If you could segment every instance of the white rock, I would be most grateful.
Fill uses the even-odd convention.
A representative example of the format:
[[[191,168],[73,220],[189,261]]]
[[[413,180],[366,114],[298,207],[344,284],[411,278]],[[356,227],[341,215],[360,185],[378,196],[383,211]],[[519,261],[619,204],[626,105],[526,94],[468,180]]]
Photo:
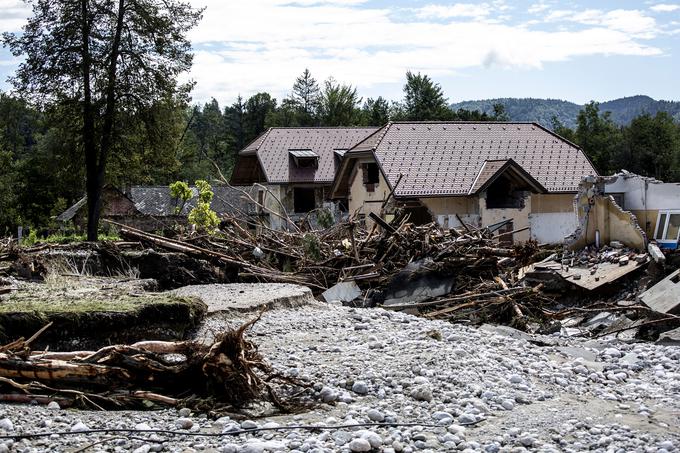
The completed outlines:
[[[337,400],[339,396],[337,392],[333,389],[329,387],[323,387],[321,391],[320,390],[320,395],[323,401],[327,403],[333,402]]]
[[[146,444],[142,446],[137,448],[138,449],[133,450],[133,453],[149,453],[151,449],[150,445]]]
[[[349,447],[352,452],[368,452],[372,449],[371,445],[368,440],[362,438],[358,438],[351,441],[350,440]]]
[[[178,415],[181,417],[189,417],[191,414],[191,409],[187,408],[182,408],[178,411]]]
[[[477,419],[475,415],[470,413],[462,413],[458,418],[458,423],[464,425],[476,423]]]
[[[79,432],[88,431],[89,429],[87,425],[80,421],[79,421],[71,427],[70,431],[73,432]]]
[[[58,402],[54,401],[52,401],[47,405],[47,409],[57,411],[61,409],[61,408]]]
[[[501,405],[506,410],[512,410],[514,407],[514,402],[510,400],[504,400]]]
[[[242,422],[241,423],[240,425],[242,429],[255,429],[259,427],[259,425],[255,422],[251,420],[246,420]]]
[[[421,401],[425,401],[429,402],[432,401],[433,397],[432,391],[429,386],[425,385],[420,385],[422,386],[418,386],[411,390],[410,396],[416,400]]]
[[[11,420],[7,418],[2,418],[4,419],[0,419],[0,429],[6,431],[12,431],[15,429]]]
[[[142,431],[147,431],[153,429],[146,423],[138,423],[140,424],[135,425],[135,430]]]
[[[194,424],[194,423],[191,419],[183,417],[179,418],[175,421],[175,424],[178,428],[187,430],[192,428]]]

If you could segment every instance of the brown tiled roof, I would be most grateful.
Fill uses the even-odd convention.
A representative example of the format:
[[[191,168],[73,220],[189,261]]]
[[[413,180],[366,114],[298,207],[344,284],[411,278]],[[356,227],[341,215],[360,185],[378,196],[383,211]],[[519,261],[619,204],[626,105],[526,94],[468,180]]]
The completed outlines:
[[[505,166],[511,159],[503,159],[501,160],[487,160],[483,162],[479,172],[472,186],[469,191],[469,193],[476,193],[483,186]]]
[[[485,162],[512,159],[549,192],[576,192],[582,176],[596,174],[596,170],[580,148],[546,129],[534,123],[427,122],[401,122],[389,124],[374,135],[378,137],[372,144],[370,137],[350,151],[372,149],[383,172],[393,187],[401,173],[405,175],[394,194],[401,197],[415,196],[468,195]]]
[[[469,194],[479,193],[484,190],[497,179],[500,175],[504,174],[539,193],[545,193],[548,191],[525,170],[511,158],[500,160],[486,160],[483,164],[469,191]]]
[[[312,182],[317,183],[329,183],[333,181],[336,167],[335,160],[335,151],[349,149],[377,130],[374,128],[271,128],[238,154],[243,155],[251,155],[256,152],[268,183]],[[297,168],[288,154],[290,150],[304,150],[312,151],[318,155],[318,168]]]

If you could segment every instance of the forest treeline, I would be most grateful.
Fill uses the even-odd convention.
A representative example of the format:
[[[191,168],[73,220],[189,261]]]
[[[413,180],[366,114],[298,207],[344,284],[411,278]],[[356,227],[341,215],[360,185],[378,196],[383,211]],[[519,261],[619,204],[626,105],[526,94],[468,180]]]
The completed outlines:
[[[191,105],[187,97],[179,96],[118,116],[115,136],[116,150],[108,163],[106,181],[119,187],[134,185],[165,185],[178,180],[214,179],[217,175],[215,162],[227,176],[231,173],[237,152],[268,128],[276,126],[381,126],[389,121],[424,120],[511,121],[502,104],[495,105],[492,112],[486,113],[474,110],[451,109],[441,87],[426,75],[407,72],[401,101],[389,101],[382,97],[363,99],[354,86],[331,79],[319,82],[306,70],[293,82],[289,95],[280,100],[265,92],[257,93],[247,98],[238,97],[231,105],[222,106],[214,99],[202,105]],[[38,106],[7,93],[0,93],[0,235],[13,231],[17,225],[48,227],[52,218],[84,195],[85,180],[79,115],[57,102]],[[635,118],[626,126],[616,126],[607,112],[600,111],[598,104],[592,101],[579,113],[576,128],[567,128],[556,119],[552,125],[556,132],[582,147],[603,175],[623,169],[669,181],[680,181],[680,127],[667,113],[644,114]]]

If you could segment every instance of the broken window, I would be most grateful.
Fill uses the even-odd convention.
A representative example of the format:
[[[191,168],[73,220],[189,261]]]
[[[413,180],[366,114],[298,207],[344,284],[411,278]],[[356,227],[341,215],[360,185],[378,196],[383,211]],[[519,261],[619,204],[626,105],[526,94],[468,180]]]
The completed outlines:
[[[265,196],[265,191],[263,190],[258,190],[258,192],[257,203],[258,203],[256,211],[258,213],[262,213],[264,208]]]
[[[366,163],[362,164],[362,174],[363,182],[368,192],[373,192],[378,184],[379,182],[379,168],[377,163]]]
[[[501,176],[488,187],[486,195],[486,205],[488,209],[516,208],[520,209],[524,207],[525,192],[521,190],[517,190],[510,180],[503,176]]]
[[[315,192],[314,188],[304,188],[296,187],[293,194],[294,200],[294,213],[306,213],[311,211],[316,208]]]

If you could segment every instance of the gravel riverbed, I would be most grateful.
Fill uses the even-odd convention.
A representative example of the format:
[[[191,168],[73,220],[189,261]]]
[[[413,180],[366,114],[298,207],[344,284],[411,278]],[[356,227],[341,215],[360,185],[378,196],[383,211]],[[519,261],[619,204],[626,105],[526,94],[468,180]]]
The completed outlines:
[[[680,348],[646,343],[627,344],[614,340],[585,340],[553,336],[533,338],[510,329],[467,327],[379,309],[355,309],[313,302],[305,307],[276,309],[265,313],[249,334],[264,355],[280,372],[313,382],[320,404],[306,413],[238,421],[225,418],[214,420],[183,410],[148,412],[87,412],[40,406],[0,405],[0,435],[110,428],[138,429],[134,434],[105,433],[50,436],[26,440],[0,440],[0,452],[79,451],[189,452],[198,451],[235,452],[338,452],[536,451],[671,452],[680,450]],[[363,423],[412,423],[416,422],[433,426],[394,426],[350,427],[321,430],[292,429],[216,437],[195,437],[143,432],[147,429],[164,429],[189,433],[226,433],[234,430],[295,425],[353,425]],[[253,315],[222,316],[216,312],[206,322],[197,335],[207,337],[227,326],[234,326]]]

